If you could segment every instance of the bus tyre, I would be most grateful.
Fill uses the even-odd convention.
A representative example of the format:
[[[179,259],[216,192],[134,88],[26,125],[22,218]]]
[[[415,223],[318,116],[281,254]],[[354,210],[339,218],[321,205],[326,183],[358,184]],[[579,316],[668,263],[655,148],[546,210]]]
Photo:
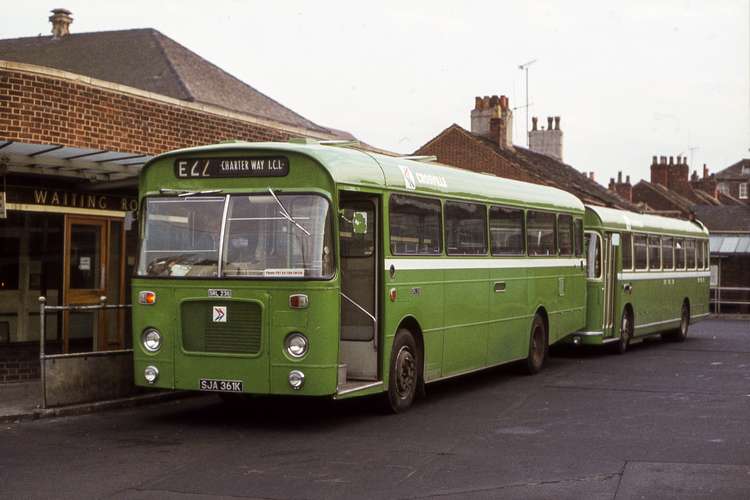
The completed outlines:
[[[394,339],[390,360],[389,381],[387,396],[387,405],[386,409],[393,413],[400,413],[406,411],[411,405],[416,396],[419,372],[418,365],[419,356],[414,337],[408,329],[399,329]]]
[[[617,354],[624,354],[627,350],[633,334],[633,320],[629,309],[622,310],[623,311],[620,329],[620,335],[618,341],[614,346],[614,352]]]
[[[536,314],[532,323],[530,333],[529,346],[527,358],[523,363],[521,367],[524,373],[531,375],[538,373],[542,368],[546,359],[548,349],[547,332],[543,318],[538,314]]]
[[[682,306],[681,316],[679,328],[675,330],[664,335],[667,340],[678,342],[682,342],[686,340],[688,335],[688,331],[690,322],[690,315],[689,306],[686,300]]]

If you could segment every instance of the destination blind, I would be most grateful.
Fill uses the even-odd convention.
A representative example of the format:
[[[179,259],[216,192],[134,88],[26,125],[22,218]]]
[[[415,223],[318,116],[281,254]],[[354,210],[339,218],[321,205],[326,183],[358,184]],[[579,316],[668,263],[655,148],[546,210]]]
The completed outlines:
[[[282,177],[289,174],[289,163],[288,158],[281,156],[271,157],[246,157],[210,158],[197,158],[177,159],[174,164],[175,176],[179,178],[217,178],[240,177]]]

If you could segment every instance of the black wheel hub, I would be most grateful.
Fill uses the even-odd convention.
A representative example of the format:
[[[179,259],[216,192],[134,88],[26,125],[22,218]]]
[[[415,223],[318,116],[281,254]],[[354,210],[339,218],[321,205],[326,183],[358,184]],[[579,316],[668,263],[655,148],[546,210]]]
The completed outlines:
[[[396,382],[396,388],[399,398],[404,399],[408,398],[414,391],[416,386],[416,361],[414,356],[408,346],[403,346],[399,351],[396,358],[395,368]]]

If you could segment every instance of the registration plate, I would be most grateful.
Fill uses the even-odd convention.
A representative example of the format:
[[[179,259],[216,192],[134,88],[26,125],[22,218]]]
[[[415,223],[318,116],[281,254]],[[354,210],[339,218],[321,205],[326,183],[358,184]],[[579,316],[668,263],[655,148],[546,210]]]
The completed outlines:
[[[243,382],[234,380],[208,379],[200,379],[199,388],[202,391],[227,392],[243,392]]]

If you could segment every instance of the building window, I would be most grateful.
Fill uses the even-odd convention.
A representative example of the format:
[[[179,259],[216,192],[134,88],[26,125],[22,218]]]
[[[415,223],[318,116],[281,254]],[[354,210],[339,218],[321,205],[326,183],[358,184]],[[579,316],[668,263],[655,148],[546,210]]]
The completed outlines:
[[[725,194],[729,194],[729,187],[726,183],[722,182],[720,182],[717,188],[719,192]]]
[[[741,169],[741,175],[750,175],[750,166],[744,165],[743,165]]]
[[[0,290],[14,290],[18,289],[19,281],[19,239],[14,237],[0,237]]]
[[[466,203],[446,202],[445,210],[446,249],[448,255],[487,255],[487,211],[485,205]]]
[[[739,198],[742,199],[747,199],[748,197],[748,184],[746,183],[740,183],[739,186]]]

